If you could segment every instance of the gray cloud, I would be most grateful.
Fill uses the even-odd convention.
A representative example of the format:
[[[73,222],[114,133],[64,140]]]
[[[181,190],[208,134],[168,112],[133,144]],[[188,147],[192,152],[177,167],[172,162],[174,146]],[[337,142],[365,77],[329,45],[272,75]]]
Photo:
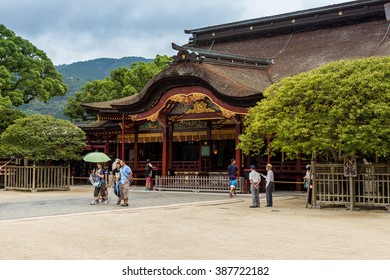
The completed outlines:
[[[246,0],[237,1],[213,0],[183,1],[173,0],[169,1],[147,0],[80,0],[76,1],[68,0],[36,0],[32,1],[14,0],[3,4],[0,10],[0,22],[20,36],[30,41],[35,45],[46,52],[55,64],[70,63],[75,61],[92,59],[102,57],[141,56],[152,58],[157,54],[173,54],[169,43],[174,42],[181,44],[187,43],[189,35],[184,34],[184,29],[190,29],[276,14],[337,3],[347,1],[327,0],[284,0],[272,1]]]

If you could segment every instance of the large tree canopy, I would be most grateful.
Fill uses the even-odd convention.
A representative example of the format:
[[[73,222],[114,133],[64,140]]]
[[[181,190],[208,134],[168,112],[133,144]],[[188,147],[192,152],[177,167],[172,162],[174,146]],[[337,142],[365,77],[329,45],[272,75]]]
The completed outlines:
[[[65,94],[67,89],[66,85],[62,83],[62,77],[56,70],[53,64],[43,51],[38,49],[28,41],[18,36],[12,31],[0,24],[0,105],[2,104],[18,106],[29,102],[34,99],[36,99],[47,102],[52,96],[61,96]]]
[[[113,100],[139,93],[142,89],[152,78],[169,65],[170,57],[157,55],[153,62],[149,63],[142,62],[138,63],[132,63],[130,68],[122,67],[112,70],[110,77],[102,80],[96,80],[91,82],[87,82],[83,87],[81,92],[77,92],[75,96],[70,98],[64,110],[65,115],[66,115],[72,119],[81,119],[85,120],[88,117],[85,113],[81,106],[82,103],[100,102]]]
[[[260,153],[264,144],[263,137],[272,137],[271,149],[281,151],[291,156],[301,153],[307,155],[324,153],[330,151],[336,161],[340,159],[340,155],[349,153],[367,157],[390,156],[390,57],[378,57],[348,61],[337,61],[300,75],[286,78],[275,84],[264,92],[265,98],[250,110],[245,122],[245,133],[240,136],[241,142],[239,146],[246,153]]]
[[[9,107],[2,108],[0,105],[0,135],[2,134],[9,125],[14,124],[17,119],[22,118],[27,116],[22,112],[14,108],[7,108]]]
[[[20,157],[26,157],[31,160],[35,161],[44,162],[55,160],[80,160],[80,154],[83,150],[85,146],[85,133],[69,121],[57,119],[51,116],[39,115],[32,115],[27,117],[18,119],[3,132],[0,138],[0,155],[7,157],[11,156]]]

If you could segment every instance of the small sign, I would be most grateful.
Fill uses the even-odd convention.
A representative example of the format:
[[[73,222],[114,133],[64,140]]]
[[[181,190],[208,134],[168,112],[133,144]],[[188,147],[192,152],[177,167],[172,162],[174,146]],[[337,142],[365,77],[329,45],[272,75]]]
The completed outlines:
[[[357,157],[353,155],[347,155],[345,156],[344,157],[344,176],[347,177],[357,177]]]

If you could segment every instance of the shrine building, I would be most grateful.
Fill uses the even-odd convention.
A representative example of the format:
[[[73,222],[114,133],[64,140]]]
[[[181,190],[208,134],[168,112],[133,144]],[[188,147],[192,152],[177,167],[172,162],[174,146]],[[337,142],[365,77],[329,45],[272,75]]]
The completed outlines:
[[[238,136],[243,132],[243,121],[249,109],[263,98],[263,93],[268,87],[286,77],[309,71],[332,61],[390,55],[390,0],[360,0],[306,10],[201,28],[184,31],[189,35],[189,42],[182,46],[172,43],[172,48],[177,51],[170,66],[152,79],[138,94],[113,101],[83,104],[83,108],[89,113],[97,115],[97,120],[87,125],[79,126],[87,133],[89,150],[99,149],[114,158],[125,158],[135,172],[142,176],[145,162],[149,158],[163,176],[177,174],[181,172],[225,172],[231,158],[235,158],[241,175],[252,163],[263,169],[269,160],[273,165],[276,179],[301,182],[306,160],[298,158],[292,162],[285,161],[282,153],[272,157],[245,157],[236,147],[239,142]],[[292,184],[293,188],[299,190],[301,186]]]

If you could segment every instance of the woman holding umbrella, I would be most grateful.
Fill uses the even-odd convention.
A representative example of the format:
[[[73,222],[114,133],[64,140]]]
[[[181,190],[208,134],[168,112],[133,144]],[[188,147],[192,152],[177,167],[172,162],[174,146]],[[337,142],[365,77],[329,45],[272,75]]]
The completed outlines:
[[[107,173],[105,169],[103,167],[101,163],[97,163],[97,168],[92,171],[96,178],[96,182],[97,180],[100,184],[94,189],[94,199],[91,203],[91,205],[94,205],[98,203],[99,201],[98,199],[99,193],[99,191],[102,198],[102,203],[103,201],[106,205],[108,201],[107,197],[106,186],[106,182],[105,178]]]
[[[110,161],[110,158],[105,154],[101,152],[97,152],[92,152],[83,157],[84,161],[97,163],[97,169],[94,169],[91,174],[91,177],[95,177],[93,179],[99,183],[95,185],[94,194],[94,199],[91,203],[91,205],[95,205],[99,202],[98,197],[100,192],[102,199],[106,205],[108,202],[107,198],[106,185],[106,176],[107,172],[106,171],[103,167],[102,162],[105,162]]]

